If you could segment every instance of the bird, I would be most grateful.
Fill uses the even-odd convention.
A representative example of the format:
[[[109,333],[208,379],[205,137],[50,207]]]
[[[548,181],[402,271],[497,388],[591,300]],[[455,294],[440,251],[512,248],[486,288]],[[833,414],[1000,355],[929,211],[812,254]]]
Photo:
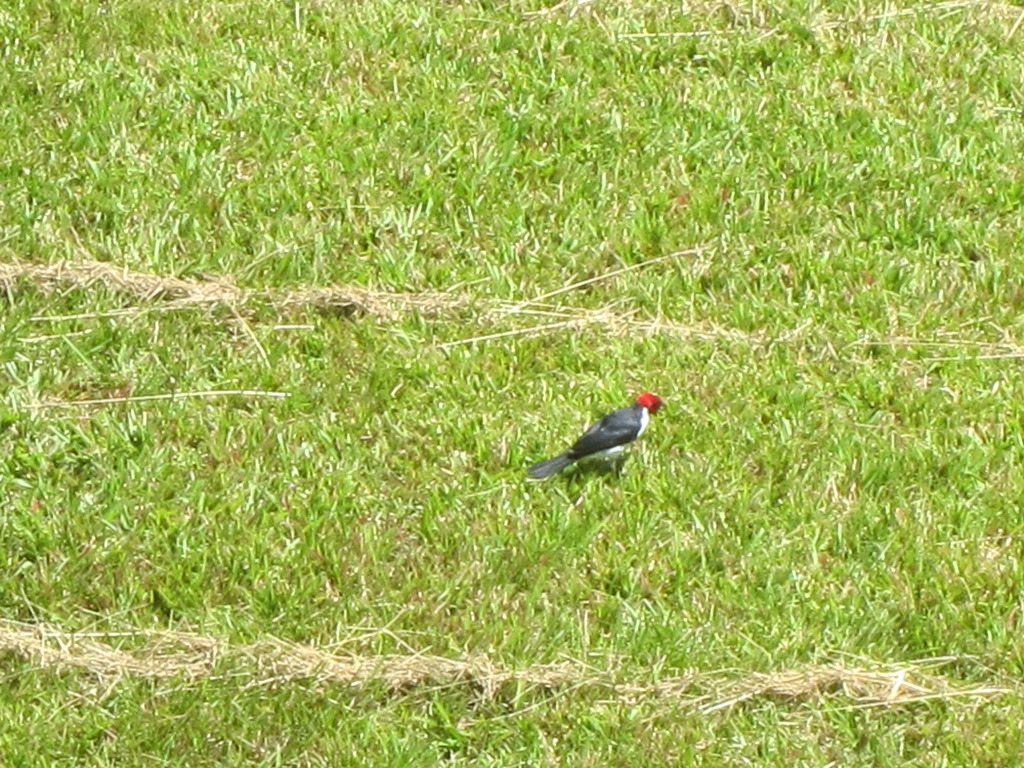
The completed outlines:
[[[661,398],[649,391],[639,395],[631,405],[614,411],[589,427],[579,439],[564,453],[533,465],[527,471],[528,477],[534,480],[545,480],[578,461],[585,459],[611,459],[621,454],[625,446],[635,440],[644,432],[652,415],[662,409],[664,404]]]

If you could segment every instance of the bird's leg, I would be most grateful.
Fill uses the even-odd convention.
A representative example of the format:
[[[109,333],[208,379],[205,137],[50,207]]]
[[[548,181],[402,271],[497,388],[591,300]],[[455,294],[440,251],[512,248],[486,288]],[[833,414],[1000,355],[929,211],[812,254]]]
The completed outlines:
[[[616,455],[613,459],[613,466],[616,477],[621,478],[623,474],[625,465],[628,459],[628,455],[625,451]]]

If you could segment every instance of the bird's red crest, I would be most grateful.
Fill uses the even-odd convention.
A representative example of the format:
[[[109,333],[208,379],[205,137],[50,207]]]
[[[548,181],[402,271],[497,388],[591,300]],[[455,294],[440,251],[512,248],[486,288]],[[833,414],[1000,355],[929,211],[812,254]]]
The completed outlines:
[[[664,405],[662,399],[653,393],[645,392],[636,398],[635,403],[645,408],[652,414],[658,412]]]

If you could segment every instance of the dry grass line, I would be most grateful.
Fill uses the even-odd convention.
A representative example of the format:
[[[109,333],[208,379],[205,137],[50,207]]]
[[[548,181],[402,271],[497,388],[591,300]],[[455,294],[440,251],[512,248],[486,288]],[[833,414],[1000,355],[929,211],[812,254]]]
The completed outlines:
[[[416,313],[429,317],[435,317],[471,306],[471,300],[456,294],[430,292],[422,293],[382,292],[347,286],[333,286],[290,291],[281,296],[268,296],[271,302],[284,308],[297,309],[311,307],[321,310],[333,310],[343,314],[351,312],[369,315],[389,320],[393,320],[405,315]]]
[[[104,633],[69,633],[47,625],[22,625],[6,622],[0,625],[0,652],[14,653],[38,667],[60,670],[75,669],[103,677],[119,678],[126,676],[159,679],[183,677],[194,679],[208,675],[214,666],[217,655],[218,644],[209,638],[193,634],[168,632],[152,633],[130,633],[130,637],[151,639],[142,653],[131,653],[118,649],[100,639],[110,640],[113,635]]]
[[[391,320],[413,311],[429,315],[467,306],[467,300],[455,295],[431,293],[419,294],[381,292],[352,287],[307,288],[278,293],[242,289],[226,279],[198,280],[141,272],[100,262],[84,260],[39,264],[16,260],[0,263],[0,291],[13,292],[22,281],[44,290],[83,290],[99,285],[112,292],[126,295],[141,304],[159,302],[162,309],[223,305],[234,310],[254,301],[263,299],[283,308],[309,307],[341,314],[365,314]],[[143,307],[91,315],[83,315],[33,318],[40,321],[75,319],[100,316],[138,314],[147,310]]]
[[[545,300],[663,262],[701,254],[702,248],[693,248],[613,270],[524,301],[485,301],[454,293],[409,293],[376,291],[350,286],[308,287],[281,292],[244,290],[225,279],[204,281],[139,272],[101,262],[84,260],[42,264],[14,261],[0,263],[0,290],[14,292],[23,281],[42,290],[85,290],[97,285],[135,300],[140,306],[103,312],[33,317],[33,321],[46,322],[140,315],[155,310],[166,311],[198,306],[227,306],[237,318],[239,308],[262,299],[283,310],[309,308],[341,315],[363,314],[390,322],[413,313],[432,318],[454,317],[458,313],[469,313],[477,323],[506,324],[522,320],[519,327],[438,344],[441,348],[516,336],[534,336],[553,332],[591,328],[615,335],[635,333],[664,334],[683,339],[713,340],[731,338],[748,342],[757,341],[758,337],[706,324],[691,325],[604,309],[589,309],[554,305]]]
[[[499,329],[435,344],[441,349],[511,338],[590,330],[613,336],[642,335],[667,336],[684,341],[731,342],[755,346],[790,343],[813,331],[810,320],[776,337],[759,331],[746,332],[706,322],[683,323],[609,307],[594,309],[557,304],[549,301],[604,280],[684,257],[697,257],[690,266],[698,272],[707,265],[706,247],[699,246],[599,274],[536,297],[518,301],[476,299],[459,293],[411,293],[376,291],[350,286],[309,287],[280,292],[241,289],[226,279],[203,281],[138,272],[95,261],[67,261],[44,265],[19,261],[0,262],[0,291],[14,292],[23,281],[44,290],[81,290],[97,285],[135,300],[138,306],[101,312],[53,316],[38,316],[31,319],[41,322],[138,315],[150,312],[201,306],[227,306],[236,320],[241,320],[238,309],[253,301],[265,301],[282,310],[310,308],[339,315],[361,314],[390,322],[412,314],[438,319],[472,318],[474,325],[488,324]],[[941,332],[932,339],[900,336],[858,339],[850,347],[885,346],[969,350],[980,359],[1011,359],[1024,356],[1024,349],[1003,329],[1001,342],[984,342],[971,338],[961,330]],[[935,361],[960,359],[956,355],[928,358]],[[56,336],[25,337],[33,341]],[[259,345],[251,329],[246,331]]]
[[[243,304],[247,297],[245,291],[225,281],[200,281],[139,272],[97,261],[63,261],[50,264],[42,264],[13,261],[0,264],[0,290],[13,291],[20,281],[25,281],[43,290],[54,290],[62,288],[82,289],[100,285],[114,292],[127,294],[142,302],[159,300],[185,304],[208,304],[221,303],[231,305]]]
[[[312,646],[274,641],[243,647],[239,652],[258,670],[262,680],[280,682],[299,680],[314,680],[320,683],[336,683],[360,686],[377,682],[396,692],[428,687],[465,685],[481,691],[487,697],[493,697],[502,686],[511,683],[523,684],[549,689],[559,688],[579,682],[580,670],[572,664],[544,665],[514,671],[501,668],[485,656],[473,656],[463,660],[451,659],[423,654],[368,656],[332,654]]]
[[[737,341],[747,344],[766,343],[770,339],[761,332],[747,333],[709,323],[686,324],[659,319],[648,319],[630,314],[601,309],[595,310],[580,308],[524,312],[517,305],[497,306],[492,312],[500,314],[555,318],[553,322],[521,326],[513,329],[472,336],[436,344],[442,349],[513,337],[533,337],[563,331],[581,331],[592,327],[608,335],[623,336],[634,334],[649,335],[666,335],[682,340],[713,341]]]
[[[834,695],[850,700],[854,706],[867,707],[889,706],[927,700],[961,697],[985,698],[1010,693],[1010,689],[991,686],[958,688],[940,676],[926,673],[923,667],[957,660],[949,658],[883,670],[850,669],[838,663],[770,674],[753,674],[743,679],[731,681],[720,687],[715,696],[700,706],[700,712],[708,714],[755,700],[776,700],[789,701]]]
[[[584,688],[608,692],[616,702],[631,704],[670,702],[704,715],[755,702],[786,702],[840,698],[857,707],[893,706],[928,700],[961,698],[986,699],[1015,692],[1002,686],[960,687],[926,669],[957,660],[951,657],[874,670],[831,664],[769,674],[690,673],[655,683],[614,681],[612,675],[575,662],[508,669],[481,655],[457,660],[421,654],[371,656],[335,653],[311,646],[272,640],[236,647],[205,636],[179,632],[69,633],[52,626],[0,621],[0,652],[12,653],[39,668],[61,671],[71,669],[114,681],[129,677],[158,680],[179,679],[192,680],[217,676],[217,663],[223,660],[235,665],[230,679],[248,679],[247,686],[281,685],[299,681],[312,681],[319,686],[338,684],[356,687],[379,684],[396,694],[427,688],[467,688],[490,699],[508,684],[561,692]],[[130,640],[136,649],[130,652],[116,647],[118,640]]]

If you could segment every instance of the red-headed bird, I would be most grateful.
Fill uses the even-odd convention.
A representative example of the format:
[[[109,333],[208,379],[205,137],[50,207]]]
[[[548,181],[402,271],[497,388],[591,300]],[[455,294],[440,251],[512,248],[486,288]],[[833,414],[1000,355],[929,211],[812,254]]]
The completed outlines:
[[[609,459],[621,453],[625,446],[637,439],[645,430],[652,414],[657,413],[663,406],[663,401],[656,394],[644,393],[637,397],[632,405],[612,412],[593,425],[564,453],[531,466],[528,470],[528,477],[537,480],[547,479],[566,467],[583,459],[598,458]]]

